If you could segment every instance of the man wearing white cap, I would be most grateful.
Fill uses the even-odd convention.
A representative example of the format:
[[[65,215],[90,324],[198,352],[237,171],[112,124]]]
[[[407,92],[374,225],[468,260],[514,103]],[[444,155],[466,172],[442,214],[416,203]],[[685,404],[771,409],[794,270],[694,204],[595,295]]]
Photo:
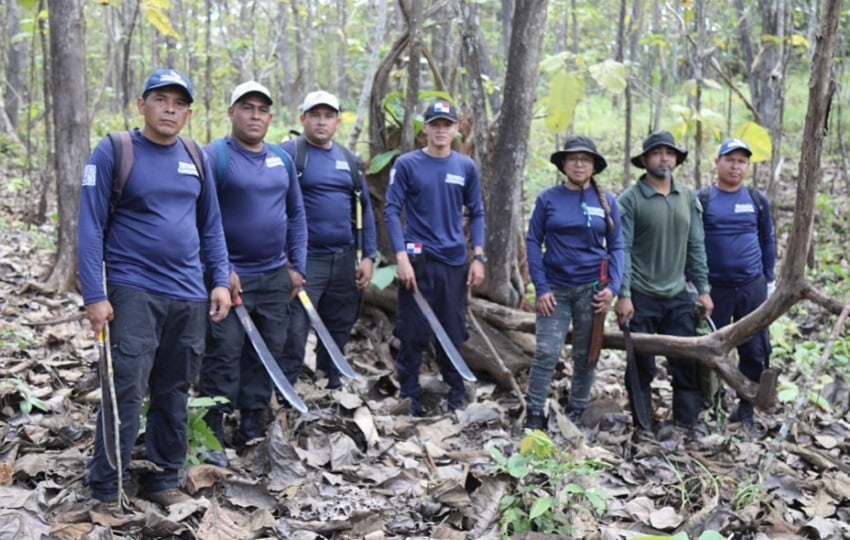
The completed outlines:
[[[376,250],[375,223],[367,184],[362,175],[359,161],[354,153],[332,140],[340,122],[340,105],[336,96],[322,90],[309,93],[304,100],[300,117],[303,133],[298,139],[286,141],[280,146],[295,160],[308,223],[307,272],[309,278],[303,287],[337,345],[342,350],[359,315],[364,290],[371,281]],[[294,301],[281,368],[293,384],[297,379],[303,364],[309,328],[308,316],[299,302]],[[324,346],[319,344],[316,365],[327,377],[326,387],[332,389],[341,386],[340,376]],[[360,204],[360,228],[352,214]]]
[[[301,192],[293,164],[264,141],[272,116],[272,98],[268,89],[254,80],[238,85],[232,93],[228,113],[232,126],[231,134],[208,144],[204,150],[212,160],[231,268],[230,284],[234,299],[238,294],[270,351],[278,360],[281,356],[290,314],[290,301],[300,289],[305,276],[306,224]],[[218,324],[211,324],[199,384],[201,396],[226,396],[231,402],[209,410],[206,420],[220,442],[224,444],[223,414],[239,409],[241,421],[233,443],[240,445],[264,434],[265,416],[272,392],[272,383],[234,313]],[[209,451],[206,460],[225,467],[229,462],[224,451]]]

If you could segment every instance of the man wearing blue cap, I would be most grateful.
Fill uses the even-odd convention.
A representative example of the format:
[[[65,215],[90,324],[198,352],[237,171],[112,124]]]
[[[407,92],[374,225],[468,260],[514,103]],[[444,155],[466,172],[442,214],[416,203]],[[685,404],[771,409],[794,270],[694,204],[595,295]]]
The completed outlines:
[[[631,332],[652,333],[682,336],[695,336],[696,318],[693,299],[686,289],[685,271],[686,267],[708,317],[713,309],[708,278],[703,227],[698,199],[691,189],[674,181],[673,170],[687,158],[687,151],[677,147],[671,133],[666,130],[651,133],[643,142],[643,152],[631,159],[633,165],[646,171],[636,182],[619,196],[625,252],[624,276],[615,309],[621,324],[629,320]],[[688,360],[668,357],[668,367],[673,389],[672,419],[679,426],[689,430],[696,426],[703,403],[697,363]],[[652,409],[651,384],[655,374],[655,359],[653,355],[639,354],[635,356],[638,381],[633,381],[627,371],[627,387],[637,437],[652,436],[649,420]]]
[[[145,437],[145,457],[158,467],[145,475],[142,491],[147,498],[166,507],[189,498],[178,487],[178,471],[185,463],[187,448],[188,393],[203,354],[207,320],[222,321],[230,309],[227,252],[211,170],[193,141],[177,138],[191,115],[192,85],[182,73],[171,69],[153,71],[146,81],[137,103],[145,125],[125,134],[121,162],[116,164],[112,138],[104,137],[92,153],[83,171],[78,234],[78,259],[80,279],[88,318],[96,335],[109,321],[118,417],[120,421],[120,460],[124,482],[129,479],[129,463],[139,430],[141,406],[148,390],[150,395]],[[103,421],[98,414],[95,446],[87,480],[95,500],[107,503],[119,501],[118,471],[110,466],[103,442]],[[132,163],[119,196],[112,192],[117,179],[128,163]],[[210,294],[204,282],[204,268],[210,277]],[[106,288],[102,277],[105,266]]]
[[[423,352],[431,338],[430,327],[415,302],[411,290],[418,288],[431,306],[457,349],[467,337],[465,314],[467,287],[476,287],[484,280],[484,214],[478,170],[469,157],[453,151],[451,145],[458,128],[458,118],[455,106],[444,99],[437,99],[429,105],[424,114],[423,131],[426,135],[426,147],[403,154],[397,159],[391,170],[384,212],[386,227],[397,262],[398,292],[397,319],[393,334],[401,341],[397,364],[401,398],[411,399],[410,414],[419,416],[423,413],[419,375]],[[439,346],[436,360],[444,381],[449,385],[448,410],[453,411],[465,407],[464,381]],[[464,228],[464,207],[467,211],[472,252],[471,263],[467,266],[468,251]],[[403,227],[401,217],[403,211],[405,218]]]
[[[264,140],[273,116],[271,92],[257,81],[247,81],[237,86],[232,92],[227,112],[231,123],[231,134],[210,143],[204,149],[214,163],[217,191],[231,265],[230,284],[234,297],[239,294],[265,343],[277,361],[281,359],[290,319],[290,301],[300,290],[306,271],[307,228],[300,187],[292,161]],[[201,396],[226,396],[230,402],[210,409],[205,418],[220,443],[225,444],[222,420],[224,414],[239,410],[239,427],[234,439],[236,446],[264,435],[266,413],[272,392],[272,382],[234,313],[218,324],[211,324],[199,382]],[[205,457],[207,462],[227,467],[228,460],[224,451],[212,450]]]
[[[754,188],[746,188],[743,184],[747,174],[752,153],[748,144],[742,140],[731,138],[721,142],[715,162],[717,182],[700,190],[699,197],[702,203],[706,250],[712,298],[715,306],[713,320],[719,328],[745,316],[762,304],[774,287],[774,271],[776,254],[774,231],[769,202],[763,193]],[[768,328],[764,328],[738,347],[739,368],[750,380],[758,382],[768,361],[770,349]],[[738,409],[730,415],[730,421],[740,421],[747,432],[753,432],[753,404],[739,396]]]

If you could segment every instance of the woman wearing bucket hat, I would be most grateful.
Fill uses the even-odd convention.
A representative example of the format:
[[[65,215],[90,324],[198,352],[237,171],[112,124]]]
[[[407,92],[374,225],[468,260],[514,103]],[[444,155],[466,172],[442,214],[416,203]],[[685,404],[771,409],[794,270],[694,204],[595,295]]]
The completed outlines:
[[[590,138],[582,136],[570,136],[565,142],[564,149],[552,154],[550,160],[566,178],[564,182],[540,193],[532,210],[527,236],[527,251],[529,270],[537,293],[536,349],[529,376],[527,429],[541,429],[544,424],[544,405],[549,392],[553,371],[558,361],[571,321],[573,328],[572,350],[573,366],[568,411],[572,421],[578,421],[587,404],[594,377],[594,368],[587,363],[594,313],[604,313],[619,290],[622,274],[624,253],[619,211],[614,196],[602,190],[593,177],[606,168],[607,163]],[[600,270],[604,260],[607,265],[607,286],[599,288]]]

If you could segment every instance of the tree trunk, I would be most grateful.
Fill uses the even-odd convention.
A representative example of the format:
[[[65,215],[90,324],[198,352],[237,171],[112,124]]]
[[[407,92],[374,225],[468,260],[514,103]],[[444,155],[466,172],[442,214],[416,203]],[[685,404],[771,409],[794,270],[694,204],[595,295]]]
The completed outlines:
[[[50,53],[48,20],[43,18],[39,17],[38,24],[42,55],[46,60],[42,62],[42,84],[44,104],[44,121],[46,148],[46,158],[45,163],[54,163],[56,145],[54,140],[53,109],[53,91],[50,57]],[[55,168],[46,166],[41,169],[40,180],[37,193],[38,201],[37,208],[34,213],[33,222],[41,224],[46,219],[48,194],[56,173]],[[39,0],[39,13],[46,9],[45,0]]]
[[[360,133],[362,129],[363,120],[368,111],[369,101],[378,64],[378,55],[381,43],[379,42],[373,42],[371,47],[368,72],[364,80],[364,85],[361,91],[356,112],[357,115],[347,143],[348,148],[354,149]],[[375,35],[383,36],[386,25],[387,11],[387,0],[378,0],[378,17]]]
[[[504,98],[499,120],[500,126],[489,165],[483,163],[482,180],[489,195],[486,201],[486,210],[489,217],[486,250],[490,259],[486,268],[487,278],[480,288],[480,293],[496,302],[512,306],[518,305],[522,299],[524,288],[517,265],[517,234],[520,229],[520,199],[523,169],[526,161],[529,135],[538,77],[541,43],[545,28],[548,0],[517,0],[513,21],[513,27],[505,80]]]
[[[417,0],[412,0],[405,10],[408,23],[408,49],[407,88],[404,103],[404,117],[401,136],[401,153],[413,150],[415,146],[415,135],[413,127],[413,119],[417,113],[417,108],[419,97],[420,62],[422,46],[422,3]]]
[[[295,94],[295,77],[292,66],[290,49],[288,39],[288,32],[283,31],[278,33],[278,37],[276,45],[277,58],[283,72],[282,82],[278,82],[276,95],[280,97],[280,103],[275,100],[279,110],[287,109],[297,117],[297,107],[299,94]],[[286,4],[282,2],[278,4],[278,27],[284,29],[289,28],[289,20],[288,8]]]
[[[22,40],[13,41],[14,37],[20,32],[20,8],[17,2],[12,1],[7,3],[6,15],[7,19],[6,30],[6,40],[7,45],[5,75],[4,99],[6,115],[13,130],[18,127],[18,112],[23,102],[21,95],[23,88],[22,72],[24,65],[26,41]]]
[[[89,126],[86,103],[85,34],[84,0],[51,0],[48,7],[50,28],[50,60],[52,75],[56,81],[61,81],[61,91],[55,94],[55,154],[59,219],[57,259],[48,280],[48,286],[63,291],[74,290],[76,285],[76,235],[79,206],[80,177],[89,151]]]

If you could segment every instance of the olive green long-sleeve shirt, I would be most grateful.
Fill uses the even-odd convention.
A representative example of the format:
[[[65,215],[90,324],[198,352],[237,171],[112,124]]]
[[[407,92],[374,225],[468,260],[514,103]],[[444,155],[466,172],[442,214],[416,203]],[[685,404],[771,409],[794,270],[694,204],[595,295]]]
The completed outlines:
[[[700,294],[709,292],[708,272],[704,241],[704,232],[699,201],[691,189],[672,180],[671,191],[666,197],[647,184],[644,175],[618,197],[625,248],[625,260],[623,280],[619,297],[631,297],[632,290],[655,297],[669,298],[675,296],[686,288],[685,269],[688,268],[689,276]]]

